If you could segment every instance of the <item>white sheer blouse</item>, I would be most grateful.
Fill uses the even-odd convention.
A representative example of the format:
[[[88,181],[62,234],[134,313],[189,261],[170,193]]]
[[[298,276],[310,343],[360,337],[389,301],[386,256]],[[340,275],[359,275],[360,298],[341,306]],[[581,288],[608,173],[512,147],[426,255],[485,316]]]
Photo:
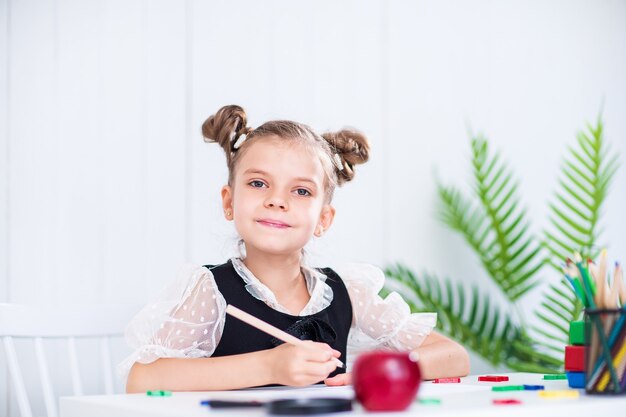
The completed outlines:
[[[118,372],[124,379],[135,362],[146,364],[161,358],[191,358],[210,357],[220,340],[224,328],[226,303],[216,284],[212,272],[203,266],[189,266],[184,268],[174,282],[162,290],[157,299],[143,308],[132,320],[126,328],[126,340],[134,350],[118,367]],[[399,294],[393,292],[383,300],[378,294],[384,284],[384,273],[374,266],[363,264],[350,264],[334,269],[346,285],[353,308],[352,326],[348,337],[347,362],[348,370],[355,356],[362,351],[381,348],[403,351],[415,349],[421,344],[436,324],[436,313],[411,313],[409,307]],[[326,276],[318,270],[303,266],[303,272],[311,300],[298,315],[305,316],[317,313],[327,307],[333,300],[333,291],[325,282]],[[240,258],[231,258],[233,265],[251,295],[278,311],[290,313],[278,303],[273,293],[249,271]]]

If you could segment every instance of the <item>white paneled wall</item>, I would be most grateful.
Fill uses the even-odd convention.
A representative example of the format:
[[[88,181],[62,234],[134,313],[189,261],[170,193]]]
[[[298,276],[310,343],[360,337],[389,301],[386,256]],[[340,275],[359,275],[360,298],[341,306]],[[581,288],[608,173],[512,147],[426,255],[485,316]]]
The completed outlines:
[[[11,132],[9,142],[11,169],[9,193],[11,270],[9,284],[12,302],[42,301],[61,302],[69,298],[134,300],[138,292],[151,288],[151,278],[174,270],[174,265],[183,263],[185,243],[185,84],[185,4],[176,2],[60,1],[11,2],[11,17],[10,92]],[[128,283],[128,290],[119,291],[123,283]]]
[[[326,237],[310,246],[313,258],[326,265],[346,261],[368,261],[382,266],[399,260],[416,269],[476,282],[485,279],[477,261],[461,239],[436,221],[435,171],[442,181],[469,187],[469,131],[485,133],[515,170],[535,233],[547,225],[547,202],[557,183],[558,167],[567,145],[574,142],[576,132],[603,110],[607,140],[626,157],[626,3],[620,0],[576,1],[373,1],[29,0],[0,0],[0,301],[62,303],[68,301],[142,303],[170,280],[183,262],[218,263],[232,253],[235,231],[222,217],[218,193],[227,176],[223,153],[217,145],[202,143],[200,124],[222,105],[234,103],[245,106],[252,127],[274,117],[302,121],[321,131],[355,125],[372,138],[372,161],[358,168],[356,180],[336,192],[337,221]],[[604,239],[614,257],[626,260],[626,166],[621,166],[604,211]],[[0,377],[0,404],[7,404],[4,380]]]
[[[9,265],[9,228],[8,204],[9,158],[9,108],[8,104],[9,80],[8,64],[9,60],[9,9],[7,1],[0,1],[0,302],[8,299],[9,281],[8,277]],[[0,408],[0,413],[8,415],[7,396],[7,371],[4,359],[0,364],[0,404],[4,404]]]
[[[0,278],[0,300],[4,300],[8,299],[8,292],[9,282],[8,278],[9,264],[9,224],[8,200],[9,196],[9,174],[10,170],[9,161],[9,133],[10,129],[9,120],[9,70],[8,66],[9,60],[9,10],[7,1],[2,1],[0,4]]]

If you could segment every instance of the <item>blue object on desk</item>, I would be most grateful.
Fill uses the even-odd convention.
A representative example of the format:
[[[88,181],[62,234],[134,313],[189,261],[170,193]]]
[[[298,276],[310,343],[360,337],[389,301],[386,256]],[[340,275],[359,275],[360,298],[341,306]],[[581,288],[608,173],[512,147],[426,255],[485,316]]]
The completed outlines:
[[[545,386],[543,385],[525,385],[527,384],[523,385],[525,391],[526,390],[533,390],[531,391],[540,390],[545,390]]]
[[[240,401],[218,400],[205,400],[200,402],[200,405],[207,406],[211,408],[241,408],[260,407],[264,407],[265,403],[258,401]]]
[[[585,373],[583,372],[566,372],[569,387],[572,388],[585,388]]]

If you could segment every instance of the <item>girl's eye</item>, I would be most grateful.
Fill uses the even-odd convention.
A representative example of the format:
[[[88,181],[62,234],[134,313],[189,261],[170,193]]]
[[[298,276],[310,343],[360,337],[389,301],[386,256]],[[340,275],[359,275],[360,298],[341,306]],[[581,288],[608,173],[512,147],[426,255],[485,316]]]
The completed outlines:
[[[250,182],[249,181],[249,185],[255,188],[261,188],[265,186],[265,185],[262,181],[258,180],[254,180]]]
[[[311,194],[308,190],[301,188],[300,188],[296,190],[297,194],[301,196],[310,196]]]

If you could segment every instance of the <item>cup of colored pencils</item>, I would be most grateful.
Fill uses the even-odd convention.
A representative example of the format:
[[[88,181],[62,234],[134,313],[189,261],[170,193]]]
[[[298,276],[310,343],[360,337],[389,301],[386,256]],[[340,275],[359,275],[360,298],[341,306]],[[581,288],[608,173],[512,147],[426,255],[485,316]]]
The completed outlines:
[[[626,287],[621,266],[616,261],[612,275],[607,266],[607,253],[604,249],[597,264],[591,260],[584,262],[580,254],[575,254],[574,260],[568,259],[564,270],[566,278],[585,307],[585,388],[587,393],[594,394],[626,394]]]

